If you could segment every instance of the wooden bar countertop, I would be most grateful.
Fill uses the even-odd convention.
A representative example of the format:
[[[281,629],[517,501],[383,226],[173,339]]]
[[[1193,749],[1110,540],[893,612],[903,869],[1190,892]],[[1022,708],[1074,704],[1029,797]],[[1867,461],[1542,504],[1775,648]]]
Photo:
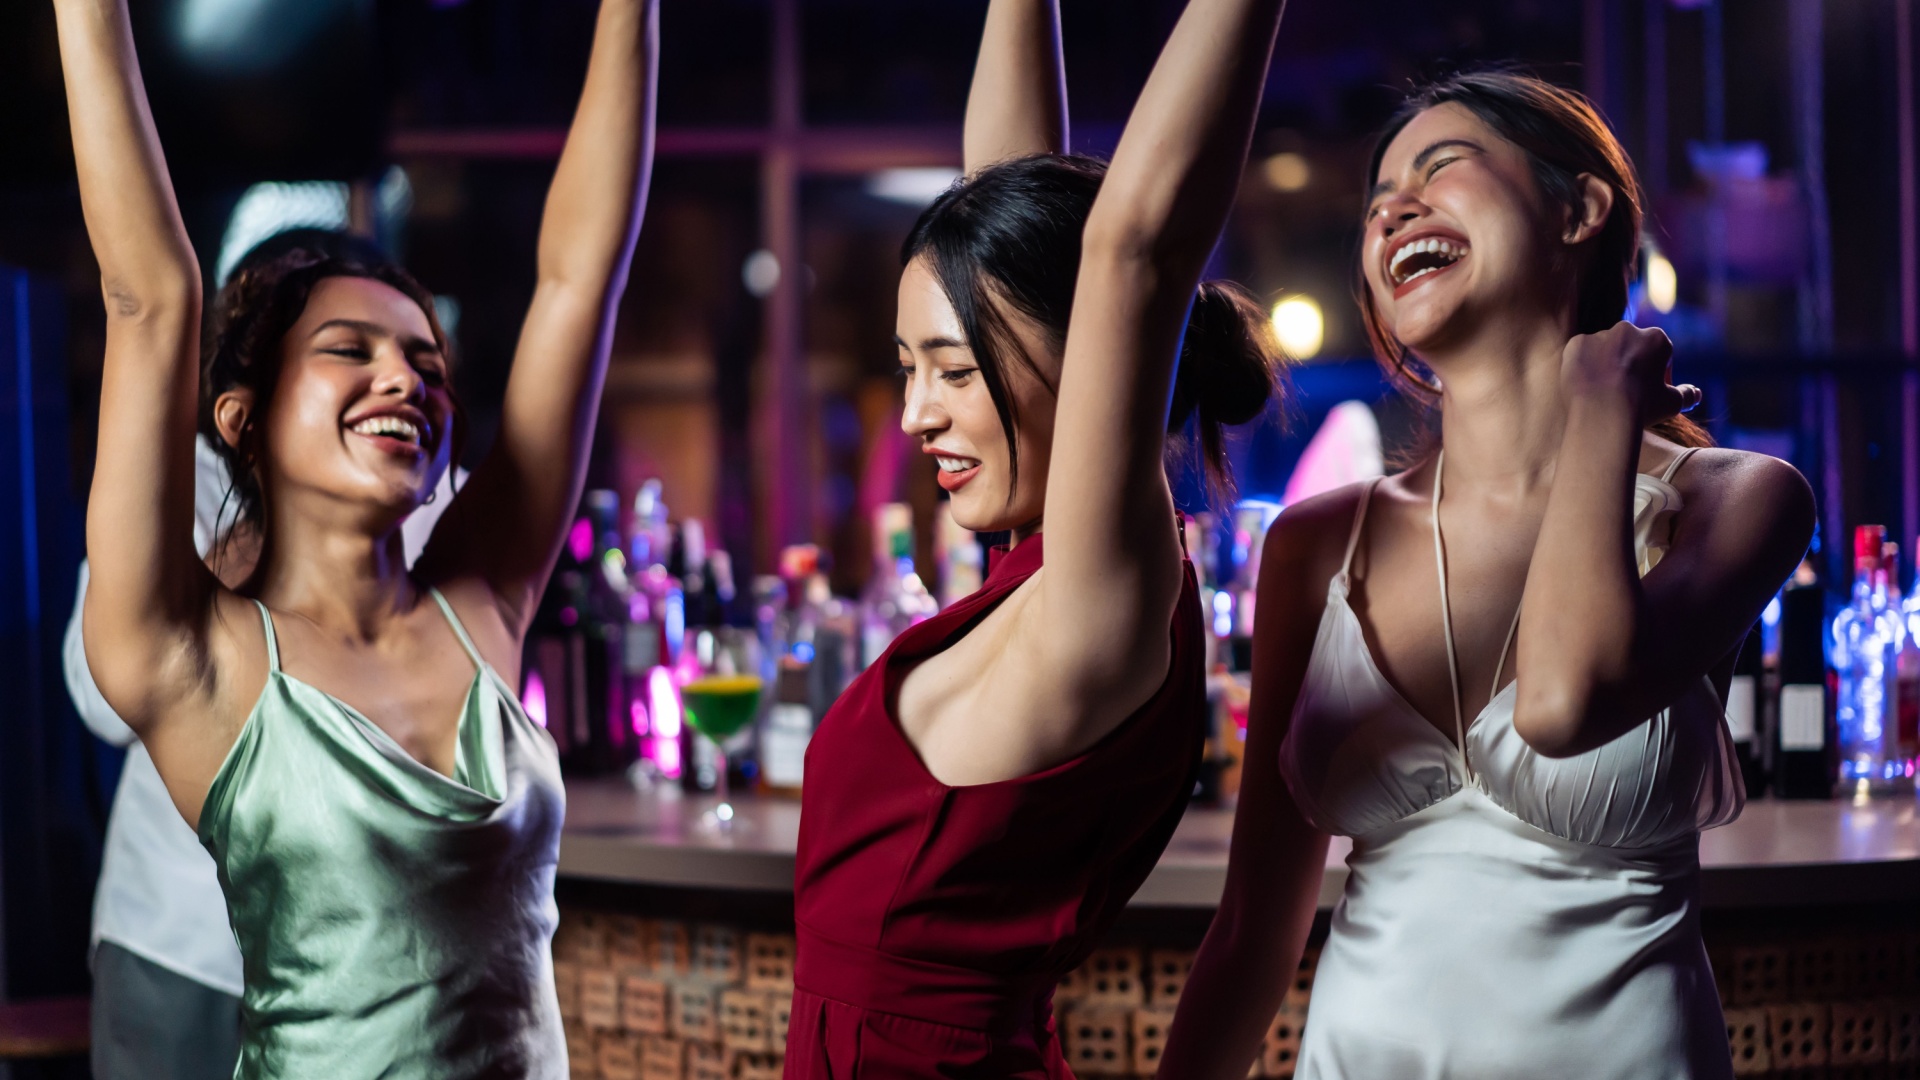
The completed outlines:
[[[1920,902],[1920,803],[1910,795],[1863,802],[1753,800],[1735,823],[1703,834],[1700,846],[1703,900],[1708,907],[1733,908]],[[741,794],[733,799],[738,827],[732,836],[717,836],[699,826],[701,814],[715,803],[711,797],[682,796],[677,789],[643,792],[616,778],[569,781],[567,817],[559,861],[560,877],[657,887],[770,893],[791,892],[800,809],[799,801]],[[1232,810],[1190,808],[1156,869],[1131,902],[1137,908],[1210,908],[1218,903],[1224,884]],[[1330,909],[1344,887],[1349,841],[1334,838],[1320,890],[1320,906]]]

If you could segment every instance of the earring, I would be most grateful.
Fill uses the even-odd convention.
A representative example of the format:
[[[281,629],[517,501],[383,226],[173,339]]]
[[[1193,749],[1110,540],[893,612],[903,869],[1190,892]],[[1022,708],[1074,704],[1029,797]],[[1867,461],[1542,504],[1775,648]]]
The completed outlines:
[[[434,502],[437,497],[437,488],[428,494],[426,498],[423,500],[423,504],[430,504]]]

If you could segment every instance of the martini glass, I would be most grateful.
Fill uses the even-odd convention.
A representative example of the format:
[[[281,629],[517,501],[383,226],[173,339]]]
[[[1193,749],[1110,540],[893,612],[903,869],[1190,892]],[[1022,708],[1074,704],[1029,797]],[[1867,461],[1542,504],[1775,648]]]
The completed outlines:
[[[765,684],[757,665],[758,641],[751,634],[735,627],[700,632],[695,648],[699,655],[701,674],[680,688],[685,719],[688,725],[711,741],[715,749],[717,806],[702,816],[702,825],[713,832],[730,833],[736,828],[734,808],[730,805],[727,755],[725,741],[753,723]]]

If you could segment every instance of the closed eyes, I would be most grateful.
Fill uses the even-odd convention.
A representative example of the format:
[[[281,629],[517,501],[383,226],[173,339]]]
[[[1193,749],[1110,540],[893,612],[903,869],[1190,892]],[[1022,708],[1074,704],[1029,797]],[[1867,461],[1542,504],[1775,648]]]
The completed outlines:
[[[427,351],[416,357],[409,357],[409,363],[424,382],[436,387],[446,385],[449,373],[440,366],[439,353]],[[319,351],[324,354],[336,356],[360,363],[370,363],[373,359],[373,351],[361,345],[341,345],[329,347],[322,347]]]
[[[937,377],[950,384],[957,385],[963,384],[977,372],[978,368],[955,368],[941,370]],[[903,381],[909,381],[917,371],[916,366],[902,365],[896,371],[896,377]]]

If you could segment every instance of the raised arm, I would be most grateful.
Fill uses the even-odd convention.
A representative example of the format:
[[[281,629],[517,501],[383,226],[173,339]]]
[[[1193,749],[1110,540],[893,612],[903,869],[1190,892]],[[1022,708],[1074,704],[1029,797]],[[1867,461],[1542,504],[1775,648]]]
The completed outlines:
[[[552,566],[580,495],[611,346],[613,327],[643,213],[653,150],[658,17],[656,0],[602,0],[584,89],[546,203],[540,234],[536,291],[519,339],[495,444],[446,515],[421,561],[420,573],[431,580],[477,574],[489,585],[510,628],[523,633]]]
[[[1247,742],[1224,893],[1180,1000],[1159,1074],[1184,1080],[1237,1080],[1245,1076],[1299,963],[1315,913],[1329,839],[1306,821],[1283,781],[1278,768],[1281,748],[1311,654],[1334,566],[1318,537],[1340,536],[1355,507],[1358,490],[1351,488],[1290,507],[1269,531],[1261,561]]]
[[[1068,122],[1058,0],[991,0],[976,67],[969,93],[964,133],[964,170],[969,174],[999,161],[1041,153],[1064,153],[1068,147]]]
[[[1221,234],[1243,170],[1284,0],[1190,0],[1134,110],[1089,218],[1060,379],[1044,517],[1047,557],[1039,588],[1040,632],[1067,690],[1101,710],[1136,706],[1154,692],[1166,671],[1167,627],[1183,580],[1174,513],[1163,462],[1170,392],[1186,321],[1205,262]]]
[[[56,0],[55,12],[82,203],[92,248],[100,267],[107,319],[98,449],[87,522],[92,583],[85,598],[84,641],[96,681],[114,710],[138,732],[164,707],[166,695],[186,692],[204,657],[196,629],[214,585],[193,547],[194,455],[201,278],[178,210],[143,88],[125,7],[121,0]]]
[[[1539,753],[1566,757],[1607,743],[1670,704],[1730,655],[1807,551],[1815,520],[1815,503],[1804,479],[1788,463],[1759,455],[1709,450],[1688,461],[1681,482],[1688,492],[1666,554],[1643,580],[1633,546],[1633,488],[1647,415],[1669,415],[1695,392],[1677,396],[1664,375],[1672,349],[1664,334],[1622,323],[1602,334],[1577,336],[1568,346],[1562,370],[1569,408],[1551,492],[1528,571],[1516,652],[1515,730]]]

